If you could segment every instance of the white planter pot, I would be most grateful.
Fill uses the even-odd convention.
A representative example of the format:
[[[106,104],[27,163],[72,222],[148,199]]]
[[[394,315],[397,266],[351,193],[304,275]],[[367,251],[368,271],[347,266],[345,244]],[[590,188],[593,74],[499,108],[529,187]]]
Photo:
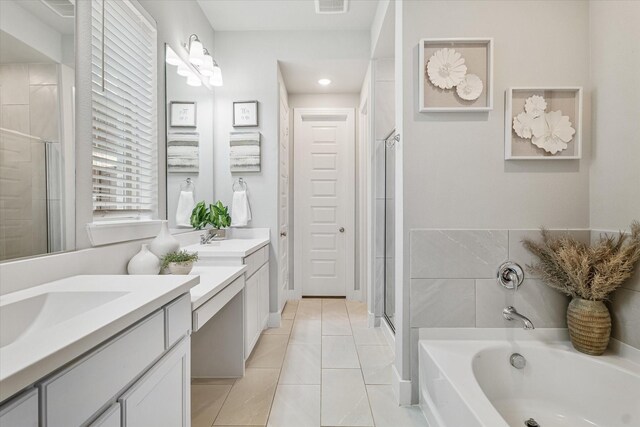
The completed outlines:
[[[172,262],[168,264],[168,269],[172,275],[188,275],[191,271],[193,267],[193,261],[189,261],[187,262]]]

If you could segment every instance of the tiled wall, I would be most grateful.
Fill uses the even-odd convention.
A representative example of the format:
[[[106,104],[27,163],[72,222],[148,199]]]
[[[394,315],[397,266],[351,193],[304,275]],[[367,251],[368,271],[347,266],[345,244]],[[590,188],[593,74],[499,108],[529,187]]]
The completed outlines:
[[[612,330],[612,336],[617,339],[636,348],[640,349],[640,265],[638,265],[632,278],[613,294],[609,306],[613,321]],[[591,230],[591,237],[592,241],[597,240],[606,230],[594,230]]]
[[[526,236],[538,236],[539,230],[418,230],[411,230],[411,260],[410,264],[411,280],[411,327],[521,327],[518,323],[505,321],[501,313],[505,306],[512,305],[529,318],[536,327],[566,327],[565,315],[568,298],[543,284],[539,279],[525,271],[525,281],[515,293],[504,288],[496,282],[496,271],[500,264],[506,260],[515,261],[523,267],[533,259],[522,246],[520,241]],[[588,242],[591,234],[588,230],[569,230],[580,241]]]
[[[22,135],[29,135],[49,141],[59,141],[58,116],[58,73],[56,64],[2,64],[0,68],[0,129],[0,170],[0,192],[2,199],[0,206],[0,259],[23,257],[47,252],[47,196],[45,170],[45,146],[42,141]]]

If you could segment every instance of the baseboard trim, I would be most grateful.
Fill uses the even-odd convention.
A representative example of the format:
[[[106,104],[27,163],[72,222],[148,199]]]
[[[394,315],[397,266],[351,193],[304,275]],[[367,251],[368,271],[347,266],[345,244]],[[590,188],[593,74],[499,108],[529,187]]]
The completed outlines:
[[[268,327],[271,328],[277,328],[281,326],[281,314],[280,312],[276,312],[274,313],[269,313],[268,323]]]
[[[395,352],[395,334],[391,328],[387,320],[383,319],[380,323],[381,323],[381,328],[387,341],[387,342],[392,349],[394,349],[394,354]]]
[[[412,401],[411,397],[412,393],[412,382],[409,380],[403,380],[400,376],[396,369],[395,364],[393,367],[392,384],[392,388],[399,405],[404,406],[408,405],[412,405]]]
[[[376,317],[374,313],[368,312],[367,320],[368,322],[368,327],[371,328],[375,327],[379,327],[381,323],[380,321],[380,317]]]

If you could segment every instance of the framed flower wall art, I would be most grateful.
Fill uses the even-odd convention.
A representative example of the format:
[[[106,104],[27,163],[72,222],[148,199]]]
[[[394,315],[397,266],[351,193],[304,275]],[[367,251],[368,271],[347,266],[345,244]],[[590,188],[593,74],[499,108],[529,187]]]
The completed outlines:
[[[421,39],[419,49],[419,112],[476,112],[489,111],[493,109],[493,64],[493,40],[489,38],[453,38],[449,39]]]
[[[518,87],[508,89],[506,93],[505,124],[505,160],[517,159],[524,160],[549,159],[580,159],[582,152],[582,134],[581,130],[582,122],[582,87],[530,88]]]

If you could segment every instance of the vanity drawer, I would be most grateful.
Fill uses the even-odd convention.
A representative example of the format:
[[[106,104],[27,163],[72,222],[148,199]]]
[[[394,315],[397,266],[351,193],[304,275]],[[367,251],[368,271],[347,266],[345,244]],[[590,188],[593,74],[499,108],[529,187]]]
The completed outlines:
[[[0,427],[38,427],[38,394],[37,389],[33,389],[8,402],[0,407]]]
[[[195,310],[193,313],[193,331],[195,332],[204,326],[206,322],[210,320],[216,314],[234,297],[244,288],[245,284],[244,275],[241,275],[221,291]]]
[[[65,427],[81,425],[138,376],[165,351],[165,326],[164,311],[160,310],[128,331],[94,351],[66,370],[43,382],[40,387],[44,398],[44,416],[47,427]]]
[[[191,329],[191,301],[190,294],[187,293],[164,308],[165,312],[166,332],[166,350],[174,344],[187,334],[188,334]]]
[[[246,276],[248,278],[252,276],[264,263],[265,261],[264,257],[264,253],[261,248],[257,250],[243,259],[245,265],[247,265]]]

